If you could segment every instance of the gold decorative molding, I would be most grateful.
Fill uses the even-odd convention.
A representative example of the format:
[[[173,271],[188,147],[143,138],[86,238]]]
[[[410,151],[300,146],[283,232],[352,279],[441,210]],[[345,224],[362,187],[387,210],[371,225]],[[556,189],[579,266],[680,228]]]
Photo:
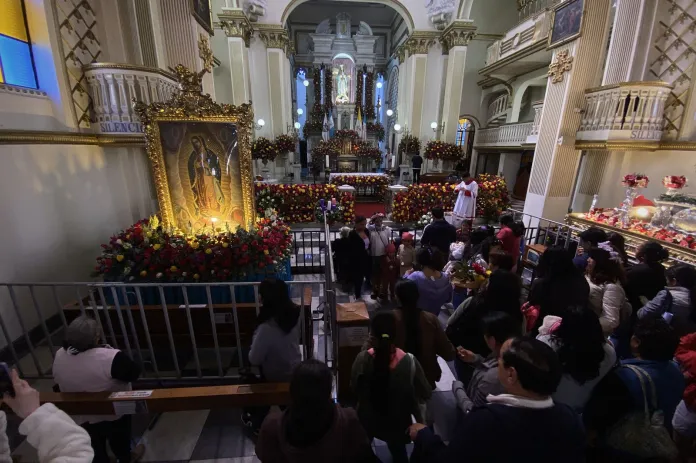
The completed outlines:
[[[409,56],[417,54],[427,54],[431,46],[435,45],[439,41],[442,34],[436,31],[414,31],[405,42],[402,46],[404,47]]]
[[[176,76],[172,73],[158,68],[136,65],[120,63],[102,62],[97,63],[92,63],[83,67],[83,73],[90,70],[105,69],[132,70],[159,74],[172,80],[176,80]]]
[[[144,135],[115,135],[72,132],[40,131],[10,130],[0,130],[0,144],[9,145],[34,145],[38,144],[73,145],[119,146],[145,146],[145,140]]]
[[[696,151],[696,142],[692,141],[667,141],[669,140],[655,142],[639,141],[633,142],[629,140],[623,141],[596,141],[576,140],[575,145],[575,149],[580,150],[596,150],[619,151],[663,151],[667,150],[676,151]]]
[[[267,49],[281,49],[287,53],[287,50],[290,42],[288,33],[286,29],[280,25],[266,24],[260,24],[256,23],[256,29],[259,33],[259,37],[263,42]]]
[[[573,57],[570,55],[569,50],[564,50],[557,53],[554,61],[549,66],[548,76],[551,77],[551,81],[553,84],[562,82],[564,79],[564,73],[572,70]]]
[[[216,23],[216,27],[219,26],[225,33],[227,37],[237,37],[243,39],[246,47],[248,48],[250,44],[250,40],[254,30],[252,24],[242,10],[235,10],[217,14],[220,22]]]
[[[477,28],[469,21],[465,21],[455,20],[446,27],[442,33],[440,39],[439,39],[443,49],[443,54],[448,53],[450,49],[456,46],[467,46],[472,39],[477,36],[476,32]]]
[[[608,90],[624,87],[662,87],[670,89],[675,88],[672,84],[662,81],[633,81],[629,82],[622,82],[614,84],[603,86],[586,89],[585,94],[592,93],[599,91]]]
[[[406,54],[406,49],[405,44],[401,44],[397,49],[394,54],[399,64],[404,63]]]
[[[213,68],[214,62],[214,58],[213,53],[210,47],[209,35],[200,33],[198,43],[199,56],[203,62],[203,67],[207,72],[211,73]]]

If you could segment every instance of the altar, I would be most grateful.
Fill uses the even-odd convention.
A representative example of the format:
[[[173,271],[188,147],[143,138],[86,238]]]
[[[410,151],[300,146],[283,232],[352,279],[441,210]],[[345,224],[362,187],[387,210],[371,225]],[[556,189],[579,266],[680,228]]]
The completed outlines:
[[[355,172],[353,173],[333,173],[329,175],[329,183],[340,186],[345,185],[349,185],[355,188],[355,196],[360,197],[374,199],[380,201],[384,200],[390,183],[390,176],[379,173],[373,173]]]

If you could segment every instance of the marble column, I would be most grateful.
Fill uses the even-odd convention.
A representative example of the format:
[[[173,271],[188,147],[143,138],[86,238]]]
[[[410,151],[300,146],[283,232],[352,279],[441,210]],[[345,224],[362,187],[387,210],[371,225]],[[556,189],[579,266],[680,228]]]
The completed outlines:
[[[570,206],[570,200],[575,181],[580,153],[575,147],[575,135],[580,122],[580,115],[574,108],[581,106],[584,99],[584,90],[597,84],[597,50],[601,50],[606,42],[608,27],[607,21],[611,0],[587,0],[586,5],[582,35],[578,38],[554,49],[547,87],[546,96],[532,168],[524,212],[536,216],[558,221],[562,221]]]
[[[223,8],[222,13],[218,14],[221,25],[227,37],[228,54],[230,63],[230,72],[229,76],[231,81],[232,95],[232,104],[239,105],[243,103],[247,103],[252,100],[250,76],[249,51],[249,45],[252,32],[252,26],[248,19],[242,10],[237,8]]]
[[[282,25],[266,24],[256,24],[255,29],[259,30],[259,37],[266,47],[266,54],[268,70],[268,86],[271,112],[270,116],[271,134],[275,136],[285,133],[292,122],[291,87],[289,76],[291,75],[291,67],[289,59],[289,42],[287,30]]]

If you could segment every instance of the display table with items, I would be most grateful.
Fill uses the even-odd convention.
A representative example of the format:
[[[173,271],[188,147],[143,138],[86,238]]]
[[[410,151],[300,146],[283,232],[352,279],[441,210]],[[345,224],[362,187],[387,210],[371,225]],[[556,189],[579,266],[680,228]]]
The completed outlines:
[[[566,219],[567,223],[581,229],[586,229],[592,226],[603,229],[608,232],[616,232],[625,237],[627,253],[632,257],[643,242],[657,241],[671,253],[666,265],[671,265],[679,262],[696,265],[696,198],[677,193],[686,183],[686,178],[682,176],[667,176],[662,180],[668,191],[653,201],[639,195],[639,189],[647,186],[648,178],[642,175],[631,174],[625,176],[622,185],[626,187],[626,198],[617,208],[595,208],[597,200],[596,194],[590,212],[569,214]]]

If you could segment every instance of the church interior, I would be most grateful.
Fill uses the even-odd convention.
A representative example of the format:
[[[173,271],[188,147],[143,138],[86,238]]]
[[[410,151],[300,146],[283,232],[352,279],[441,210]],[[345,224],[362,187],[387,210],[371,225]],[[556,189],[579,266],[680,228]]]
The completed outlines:
[[[333,379],[332,400],[348,406],[357,403],[350,369],[370,335],[371,318],[404,302],[377,293],[375,277],[408,234],[416,249],[425,248],[425,228],[443,219],[457,229],[457,243],[467,243],[474,226],[500,230],[502,216],[510,215],[523,226],[513,263],[526,301],[545,250],[557,245],[579,257],[588,243],[581,235],[590,228],[617,235],[625,245],[625,267],[639,263],[639,248],[657,242],[670,253],[663,265],[696,265],[696,27],[695,0],[0,0],[0,214],[4,230],[0,244],[0,360],[73,418],[85,415],[132,416],[131,446],[142,450],[133,461],[259,461],[257,440],[243,419],[250,407],[283,407],[291,401],[288,380],[263,382],[263,371],[251,360],[265,307],[264,280],[281,281],[299,312],[299,359],[316,359],[328,365]],[[142,374],[118,397],[100,390],[56,390],[56,362],[72,323],[84,317],[96,320],[102,342],[130,356]],[[453,361],[437,357],[441,375],[428,402],[429,425],[445,441],[456,440],[457,408],[451,385],[458,377]],[[366,240],[368,266],[354,295],[350,251],[345,264],[339,254],[350,233]],[[8,413],[7,433],[14,461],[43,461],[20,429],[21,418]],[[453,310],[475,292],[467,276],[451,276],[453,294],[436,314],[444,329]],[[369,444],[380,462],[398,461],[378,437]],[[372,291],[360,286],[372,277]],[[367,218],[367,233],[357,224]]]

